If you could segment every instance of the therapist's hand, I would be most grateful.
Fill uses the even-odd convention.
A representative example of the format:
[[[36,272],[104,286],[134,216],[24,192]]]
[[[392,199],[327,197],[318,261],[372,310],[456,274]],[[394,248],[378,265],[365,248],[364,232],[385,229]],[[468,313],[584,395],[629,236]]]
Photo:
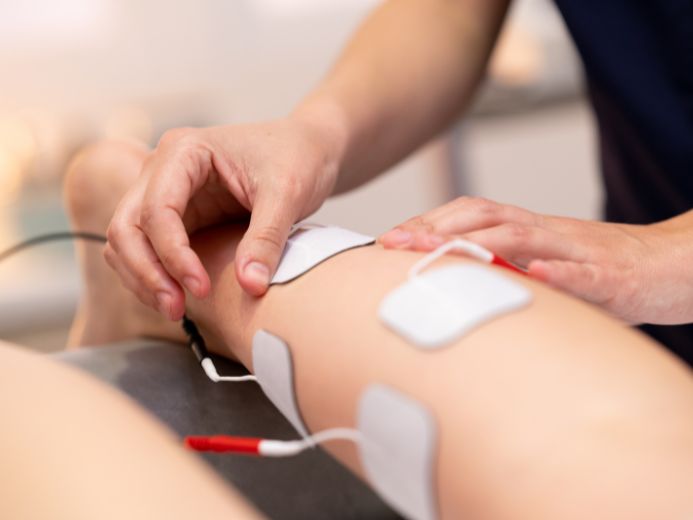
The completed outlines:
[[[639,226],[596,222],[542,215],[516,207],[478,198],[462,197],[443,206],[407,221],[379,238],[384,247],[432,250],[452,237],[460,236],[483,246],[505,258],[527,268],[530,276],[600,306],[610,313],[630,323],[650,323],[671,324],[693,322],[693,250],[692,246],[693,211],[657,224]]]
[[[134,292],[142,302],[158,310],[170,319],[180,319],[184,311],[184,288],[197,298],[204,298],[210,291],[209,277],[189,243],[188,235],[195,230],[251,214],[249,228],[237,249],[235,268],[238,279],[245,292],[258,296],[264,293],[276,268],[291,226],[318,209],[334,187],[338,168],[335,151],[328,134],[304,120],[288,118],[264,124],[193,129],[178,129],[167,132],[145,162],[140,178],[120,203],[109,226],[105,257],[110,266],[115,269],[124,285]]]

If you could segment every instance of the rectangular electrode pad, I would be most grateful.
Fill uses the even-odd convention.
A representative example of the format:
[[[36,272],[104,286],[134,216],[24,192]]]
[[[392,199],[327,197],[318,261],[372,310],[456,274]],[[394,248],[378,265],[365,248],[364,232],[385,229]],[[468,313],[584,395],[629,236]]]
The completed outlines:
[[[424,406],[389,387],[382,385],[371,385],[360,399],[358,414],[358,429],[362,435],[360,455],[367,478],[381,497],[396,510],[407,518],[418,520],[431,520],[437,517],[437,509],[435,487],[435,457],[437,430],[433,418]]]
[[[484,322],[527,305],[531,300],[531,292],[520,284],[486,267],[470,264],[447,266],[417,274],[385,296],[379,310],[379,317],[387,326],[410,342],[423,349],[432,349],[442,347]]]
[[[289,237],[278,267],[270,284],[280,284],[293,280],[327,259],[346,250],[374,243],[374,238],[334,226],[320,226],[312,224],[299,224]]]
[[[282,339],[264,330],[258,330],[254,336],[252,346],[253,370],[262,389],[270,400],[289,421],[303,438],[309,435],[301,416],[295,395],[292,357],[288,346]]]

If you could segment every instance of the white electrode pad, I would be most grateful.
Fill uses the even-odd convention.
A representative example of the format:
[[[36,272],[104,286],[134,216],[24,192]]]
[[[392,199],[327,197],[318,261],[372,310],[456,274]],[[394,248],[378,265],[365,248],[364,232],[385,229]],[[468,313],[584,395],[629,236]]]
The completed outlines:
[[[257,380],[265,394],[294,427],[303,438],[309,435],[298,408],[294,387],[293,365],[290,351],[287,345],[282,339],[263,330],[258,330],[254,336],[252,346],[253,367]]]
[[[278,284],[285,283],[294,279],[306,272],[325,260],[346,250],[374,243],[375,238],[332,226],[323,226],[305,223],[297,225],[289,237],[278,267],[270,284]]]
[[[520,284],[484,266],[469,264],[462,264],[443,267],[412,276],[402,285],[391,291],[382,301],[379,311],[380,319],[390,328],[418,347],[425,349],[432,349],[441,347],[486,321],[524,306],[531,301],[531,292]]]
[[[406,518],[418,520],[431,520],[437,518],[437,506],[435,488],[435,462],[437,429],[433,418],[424,406],[389,387],[382,385],[371,385],[361,397],[358,412],[358,429],[362,435],[360,454],[363,466],[369,481],[384,500]]]

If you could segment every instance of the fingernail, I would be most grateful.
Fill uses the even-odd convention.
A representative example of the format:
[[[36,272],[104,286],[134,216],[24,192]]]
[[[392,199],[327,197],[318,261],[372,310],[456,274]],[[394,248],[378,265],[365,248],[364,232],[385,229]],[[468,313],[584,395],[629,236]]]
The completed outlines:
[[[183,278],[183,284],[188,291],[196,295],[199,294],[200,288],[201,287],[199,281],[195,277],[191,276],[187,276]]]
[[[384,241],[391,245],[398,246],[403,246],[407,245],[411,242],[413,237],[411,233],[400,229],[395,229],[390,231],[383,236]]]
[[[245,276],[258,285],[267,286],[269,282],[270,275],[269,270],[266,266],[258,262],[254,261],[246,265],[244,272]]]
[[[168,293],[164,292],[158,292],[156,295],[158,311],[163,314],[167,317],[171,317],[171,307],[172,301],[171,297]]]

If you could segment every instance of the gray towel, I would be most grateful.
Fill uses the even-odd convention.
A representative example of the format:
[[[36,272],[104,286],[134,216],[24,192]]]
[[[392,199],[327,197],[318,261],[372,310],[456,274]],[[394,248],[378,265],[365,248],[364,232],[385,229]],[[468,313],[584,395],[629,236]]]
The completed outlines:
[[[54,354],[55,358],[82,369],[129,395],[181,436],[223,434],[295,440],[298,436],[292,427],[265,397],[258,385],[252,382],[238,383],[214,383],[208,380],[191,352],[182,346],[163,342],[142,340]],[[244,456],[203,454],[204,459],[271,519],[383,519],[399,518],[362,482],[319,448],[288,459],[262,459]],[[216,357],[215,362],[221,374],[230,375],[245,373],[244,367]]]

